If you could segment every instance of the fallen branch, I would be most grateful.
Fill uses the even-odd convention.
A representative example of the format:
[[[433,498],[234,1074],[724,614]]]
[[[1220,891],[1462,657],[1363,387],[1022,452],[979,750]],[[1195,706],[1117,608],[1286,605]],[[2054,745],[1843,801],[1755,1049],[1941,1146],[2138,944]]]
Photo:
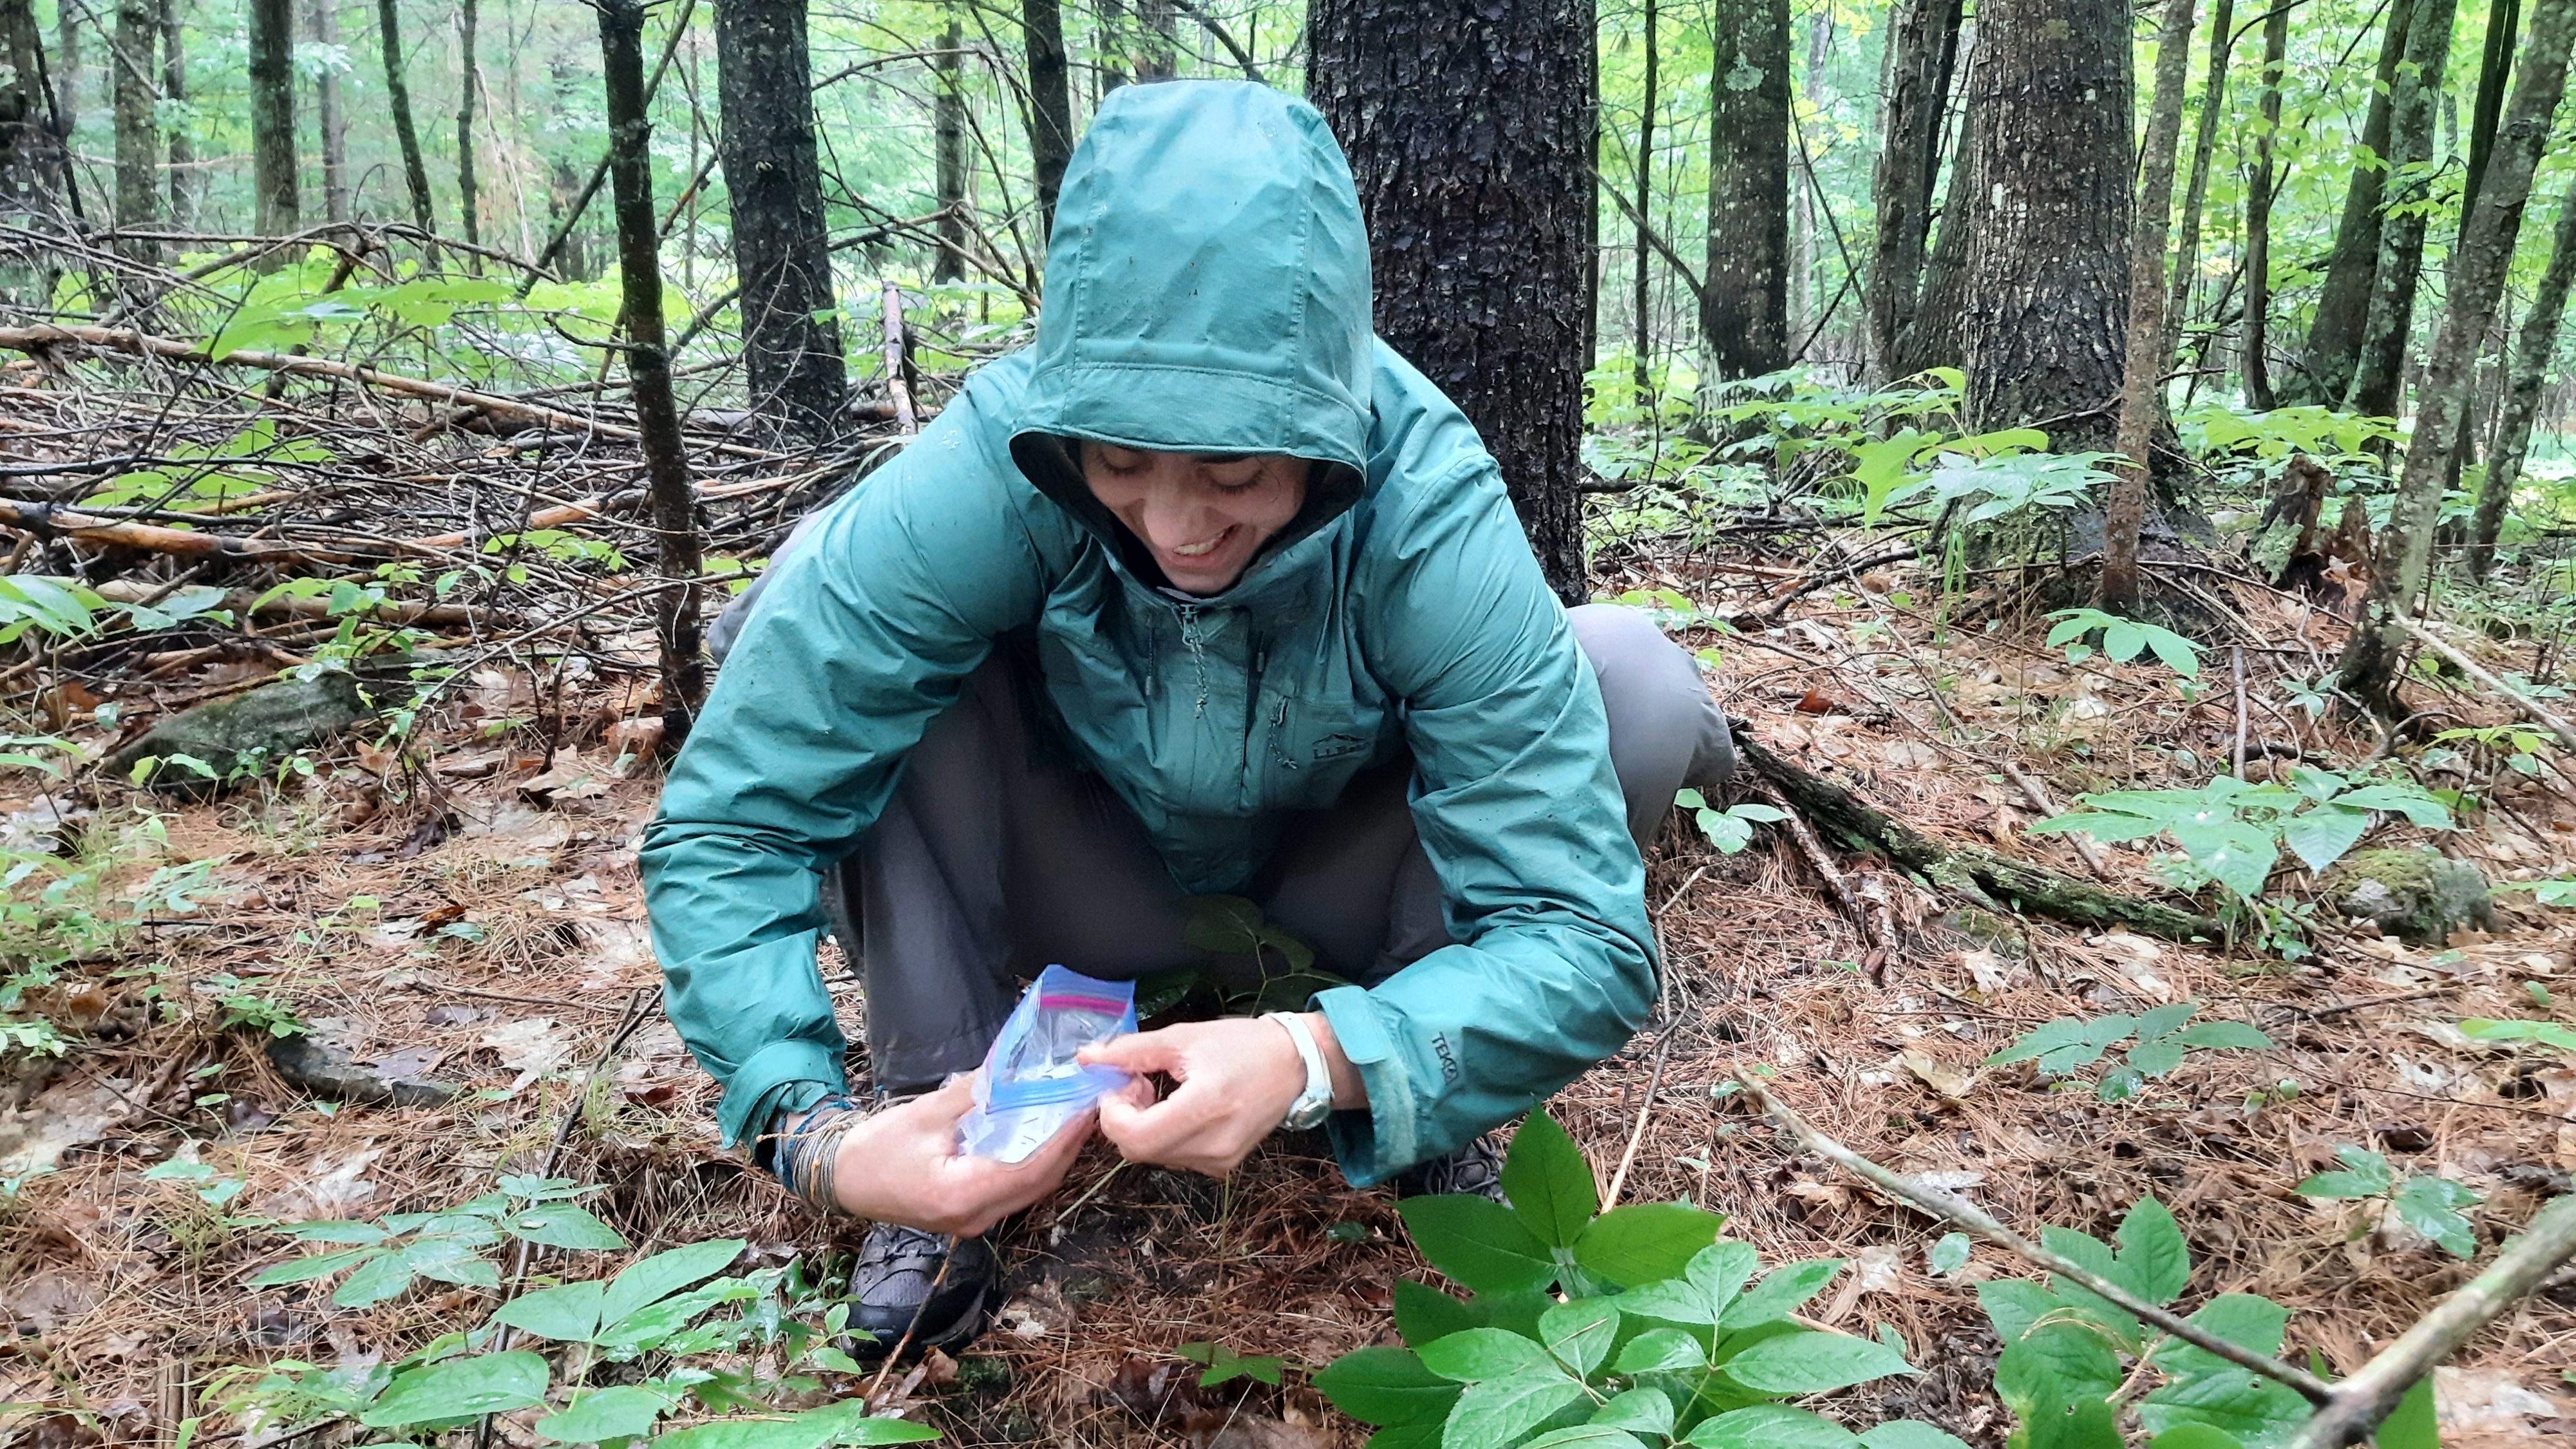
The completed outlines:
[[[2007,905],[2085,927],[2125,926],[2142,933],[2179,941],[2223,939],[2225,930],[2217,921],[2184,909],[2126,895],[2064,873],[1974,847],[1942,845],[1769,750],[1739,721],[1735,736],[1740,757],[1775,788],[1821,834],[1847,850],[1878,852],[1933,884],[1994,909]]]
[[[472,626],[496,624],[502,617],[492,610],[467,605],[407,603],[389,600],[350,610],[350,614],[405,625]],[[247,590],[228,593],[216,607],[248,615],[282,615],[321,619],[335,618],[330,601],[325,597],[282,594],[265,597]],[[118,579],[95,584],[94,591],[112,603],[151,603],[153,595],[164,592],[159,586],[141,581]]]
[[[106,547],[122,547],[186,558],[214,558],[272,563],[345,563],[364,558],[390,558],[394,551],[319,547],[268,540],[248,539],[105,518],[30,502],[0,499],[0,526],[42,537],[63,536]]]
[[[1866,911],[1846,878],[1793,802],[1783,798],[1778,801],[1784,817],[1783,824],[1804,858],[1855,929],[1862,933],[1868,945],[1883,948],[1889,943],[1879,938]]]
[[[2336,1387],[2290,1364],[2242,1347],[2142,1299],[2121,1286],[2017,1234],[1962,1197],[1896,1174],[1831,1138],[1774,1098],[1749,1071],[1734,1077],[1759,1108],[1786,1127],[1805,1150],[1823,1156],[1892,1195],[2018,1255],[2041,1269],[2079,1285],[2163,1332],[2236,1365],[2282,1383],[2322,1408],[2338,1398]]]
[[[2525,717],[2551,731],[2565,747],[2576,750],[2576,728],[2542,707],[2526,693],[2508,684],[2423,626],[2401,615],[2391,617],[2394,623],[2479,683],[2514,704]]]
[[[2483,1273],[2442,1301],[2387,1348],[2334,1388],[2330,1398],[2291,1443],[2291,1449],[2337,1449],[2363,1440],[2394,1411],[2408,1390],[2431,1370],[2549,1277],[2557,1266],[2576,1254],[2576,1194],[2551,1201]]]

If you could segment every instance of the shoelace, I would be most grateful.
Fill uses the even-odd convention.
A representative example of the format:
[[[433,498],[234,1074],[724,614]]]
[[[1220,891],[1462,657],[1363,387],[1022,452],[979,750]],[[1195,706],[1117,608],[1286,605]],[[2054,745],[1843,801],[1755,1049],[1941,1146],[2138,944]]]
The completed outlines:
[[[867,1107],[845,1094],[835,1094],[819,1100],[794,1127],[776,1137],[771,1153],[773,1172],[784,1189],[821,1213],[839,1215],[842,1211],[832,1194],[838,1150],[849,1129],[867,1115]]]

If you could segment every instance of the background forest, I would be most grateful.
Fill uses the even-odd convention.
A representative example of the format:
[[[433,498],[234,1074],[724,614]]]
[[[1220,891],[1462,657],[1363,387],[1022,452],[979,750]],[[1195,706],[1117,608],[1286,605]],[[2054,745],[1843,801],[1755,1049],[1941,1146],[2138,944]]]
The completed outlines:
[[[0,1238],[0,1444],[600,1444],[779,1449],[923,1440],[1287,1449],[2321,1448],[2525,1445],[2576,1429],[2576,808],[2564,643],[2576,608],[2576,344],[2560,328],[2576,272],[2575,0],[1482,0],[587,0],[0,0]],[[848,1335],[848,1224],[816,1218],[715,1138],[712,1087],[662,1017],[634,846],[713,675],[703,631],[807,516],[906,446],[979,364],[1031,340],[1066,158],[1112,91],[1175,79],[1257,80],[1310,98],[1349,154],[1372,236],[1377,329],[1477,423],[1556,592],[1639,607],[1698,655],[1744,756],[1725,793],[1684,792],[1647,865],[1664,990],[1643,1032],[1510,1132],[1509,1204],[1344,1188],[1312,1136],[1282,1133],[1222,1183],[1092,1155],[1006,1233],[995,1329],[956,1357]],[[1233,897],[1208,897],[1190,944],[1251,956],[1286,1003],[1318,981],[1313,953]],[[822,959],[846,1027],[867,1009],[848,961]],[[1246,1010],[1201,990],[1147,1016]]]

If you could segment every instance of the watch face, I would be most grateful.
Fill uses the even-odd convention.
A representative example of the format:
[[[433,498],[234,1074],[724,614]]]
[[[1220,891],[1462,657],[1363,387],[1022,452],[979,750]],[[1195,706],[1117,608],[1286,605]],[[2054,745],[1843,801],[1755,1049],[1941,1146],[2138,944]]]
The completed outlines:
[[[1298,1130],[1310,1130],[1321,1125],[1330,1114],[1331,1106],[1329,1097],[1301,1098],[1291,1109],[1286,1121],[1288,1127]]]

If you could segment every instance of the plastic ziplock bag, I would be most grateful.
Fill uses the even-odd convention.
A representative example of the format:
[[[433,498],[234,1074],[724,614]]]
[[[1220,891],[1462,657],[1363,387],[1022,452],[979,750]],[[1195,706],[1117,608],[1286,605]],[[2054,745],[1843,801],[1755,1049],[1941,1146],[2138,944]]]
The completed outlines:
[[[1134,1078],[1122,1069],[1078,1063],[1078,1050],[1137,1030],[1133,982],[1104,982],[1050,964],[1021,998],[989,1049],[974,1087],[976,1106],[959,1121],[959,1152],[1014,1163],[1026,1160],[1068,1123],[1101,1098],[1124,1087]]]

